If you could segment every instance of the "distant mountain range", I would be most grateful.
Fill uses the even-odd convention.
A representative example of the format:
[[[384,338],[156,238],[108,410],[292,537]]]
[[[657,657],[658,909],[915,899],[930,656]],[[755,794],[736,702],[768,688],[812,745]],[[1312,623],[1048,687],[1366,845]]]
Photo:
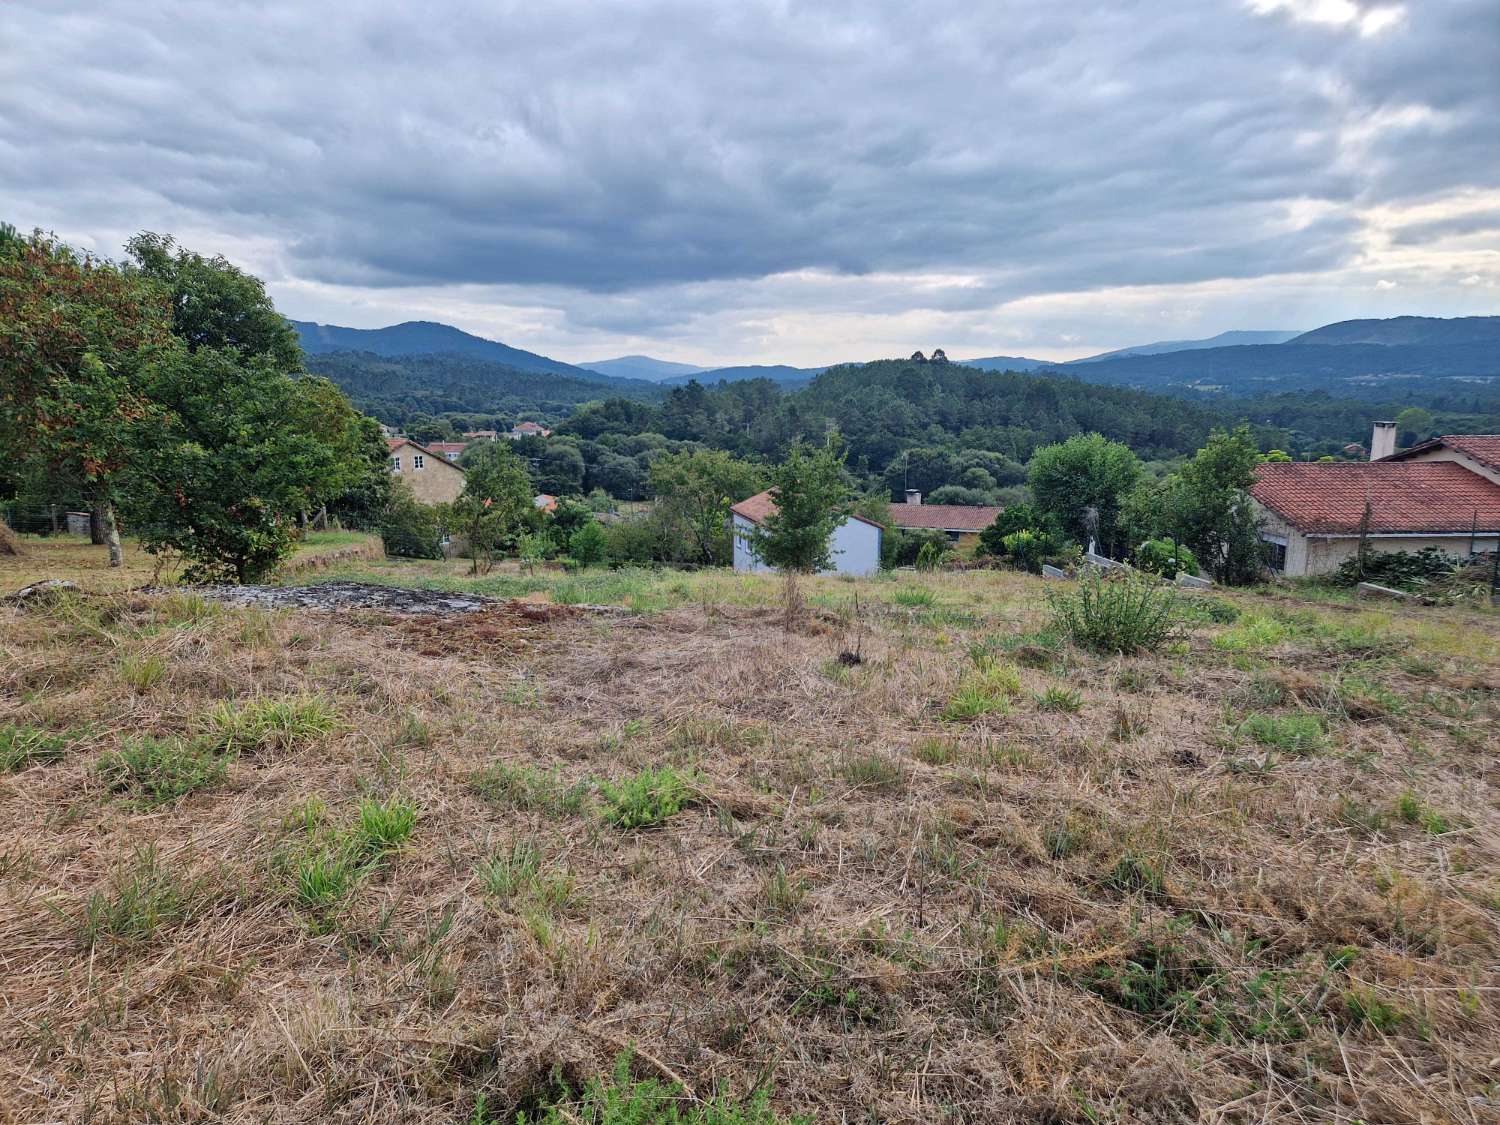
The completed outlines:
[[[1322,391],[1338,397],[1425,402],[1466,397],[1500,401],[1500,316],[1452,318],[1408,317],[1338,322],[1299,334],[1282,330],[1232,331],[1201,340],[1170,340],[1129,347],[1063,363],[1016,356],[994,356],[956,362],[986,370],[1065,375],[1089,382],[1125,386],[1180,395],[1237,398],[1284,392]],[[566,379],[553,401],[582,402],[596,385],[598,397],[652,398],[692,380],[707,384],[764,377],[789,390],[807,385],[827,368],[759,365],[704,368],[637,354],[578,366],[477,336],[444,324],[416,321],[379,329],[354,329],[292,320],[310,357],[347,356],[337,366],[347,381],[358,364],[351,353],[386,358],[448,356],[499,365],[505,369],[485,378],[472,365],[437,378],[444,390],[474,402],[488,386],[511,397],[536,395],[539,384],[527,379],[523,386],[504,372]],[[403,374],[386,369],[378,380],[360,381],[364,393],[394,394]],[[435,377],[443,364],[406,365],[405,371]]]
[[[663,381],[676,377],[690,377],[708,370],[703,367],[658,359],[642,355],[629,355],[611,359],[589,362],[579,365],[585,369],[613,376],[654,381]]]

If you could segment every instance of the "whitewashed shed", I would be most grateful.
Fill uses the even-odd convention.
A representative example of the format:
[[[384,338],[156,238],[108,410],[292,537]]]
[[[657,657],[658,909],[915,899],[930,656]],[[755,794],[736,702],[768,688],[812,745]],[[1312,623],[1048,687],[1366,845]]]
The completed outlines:
[[[826,573],[861,575],[873,574],[879,570],[883,530],[880,525],[857,515],[850,515],[833,531],[831,539],[832,566]],[[776,510],[775,502],[769,489],[731,506],[731,529],[733,537],[734,570],[742,572],[766,572],[775,569],[765,564],[754,552],[752,537],[754,529]]]

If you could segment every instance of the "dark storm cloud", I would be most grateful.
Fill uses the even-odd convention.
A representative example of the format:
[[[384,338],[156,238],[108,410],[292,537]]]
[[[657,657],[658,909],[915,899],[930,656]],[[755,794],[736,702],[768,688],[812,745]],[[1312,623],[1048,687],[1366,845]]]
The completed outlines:
[[[911,271],[984,273],[984,284],[909,296],[907,307],[975,308],[1031,293],[1336,269],[1357,254],[1355,210],[1500,181],[1500,5],[1494,0],[1422,0],[1377,34],[1361,34],[1359,22],[1302,18],[1339,2],[1160,0],[1037,3],[803,4],[793,2],[353,5],[12,0],[4,7],[0,94],[0,207],[12,221],[105,239],[142,227],[209,231],[264,250],[286,276],[339,286],[524,285],[555,293],[578,321],[625,332],[666,327],[734,300],[720,285],[805,269],[845,275]]]

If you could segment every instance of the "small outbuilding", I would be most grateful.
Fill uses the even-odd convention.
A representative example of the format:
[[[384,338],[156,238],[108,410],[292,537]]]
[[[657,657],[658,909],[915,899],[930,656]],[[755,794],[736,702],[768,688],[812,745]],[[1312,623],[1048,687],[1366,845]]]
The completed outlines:
[[[826,573],[868,575],[879,571],[883,531],[879,524],[858,515],[850,515],[834,529],[831,536],[830,551],[832,566]],[[738,572],[768,572],[774,570],[760,559],[753,549],[753,533],[777,508],[770,489],[731,506],[730,512],[734,568]]]

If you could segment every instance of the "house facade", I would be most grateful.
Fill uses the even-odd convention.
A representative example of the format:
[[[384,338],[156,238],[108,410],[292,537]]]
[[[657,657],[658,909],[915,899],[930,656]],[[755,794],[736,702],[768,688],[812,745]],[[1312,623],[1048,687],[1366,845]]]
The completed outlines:
[[[1500,483],[1453,460],[1384,460],[1368,462],[1263,463],[1249,492],[1263,518],[1262,535],[1271,569],[1290,578],[1330,573],[1358,554],[1362,539],[1369,550],[1416,552],[1428,546],[1459,557],[1500,548]]]
[[[830,552],[832,565],[825,573],[868,575],[879,571],[883,530],[880,525],[856,515],[851,515],[836,527],[830,536]],[[732,506],[730,512],[734,569],[739,572],[756,573],[771,572],[775,569],[762,561],[753,549],[753,533],[776,509],[775,501],[767,490]]]
[[[391,474],[407,483],[416,499],[424,503],[449,503],[457,499],[464,487],[465,472],[445,455],[406,439],[387,440]]]
[[[951,543],[961,548],[972,548],[977,542],[979,532],[994,522],[1004,509],[1000,506],[966,505],[936,505],[923,503],[921,491],[906,489],[904,503],[891,505],[890,512],[892,526],[908,530],[934,530],[944,532]]]

